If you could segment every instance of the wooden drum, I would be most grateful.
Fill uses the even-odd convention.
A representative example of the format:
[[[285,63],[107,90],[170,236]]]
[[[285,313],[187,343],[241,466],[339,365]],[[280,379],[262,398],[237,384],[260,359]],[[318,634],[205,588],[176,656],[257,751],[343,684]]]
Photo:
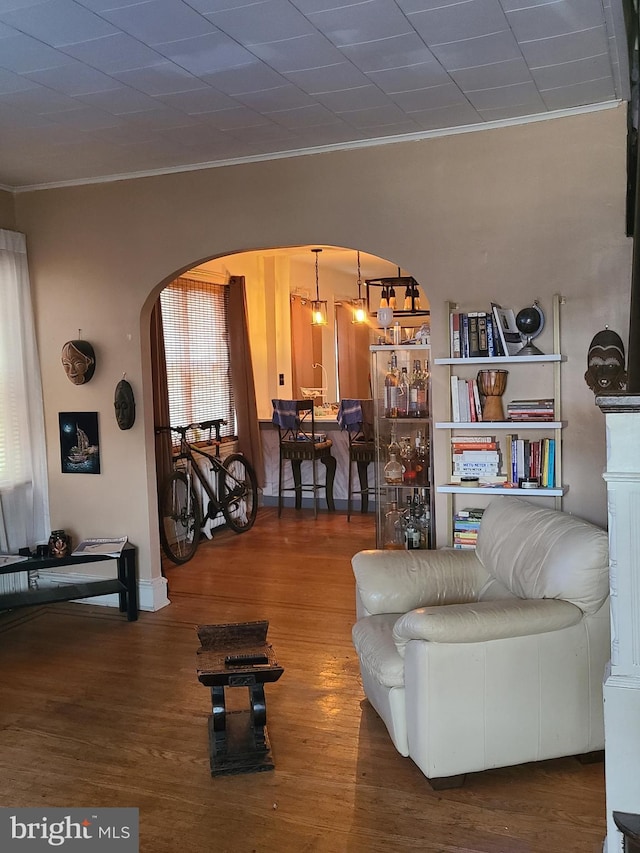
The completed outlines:
[[[506,388],[508,371],[497,369],[486,369],[478,372],[477,377],[477,381],[479,392],[484,398],[482,413],[484,421],[504,421],[504,413],[501,398]]]

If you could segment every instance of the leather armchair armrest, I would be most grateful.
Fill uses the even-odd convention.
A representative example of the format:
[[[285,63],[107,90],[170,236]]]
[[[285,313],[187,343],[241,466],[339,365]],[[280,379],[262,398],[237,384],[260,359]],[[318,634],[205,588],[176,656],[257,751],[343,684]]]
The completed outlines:
[[[386,613],[403,613],[416,607],[476,601],[491,579],[473,551],[445,549],[411,551],[373,550],[361,551],[352,558],[352,566],[356,582],[359,616]]]
[[[421,640],[440,643],[470,643],[545,633],[573,626],[583,618],[583,612],[575,605],[559,599],[512,599],[483,601],[466,604],[417,608],[401,616],[394,625],[393,637],[400,654],[404,654],[404,648],[410,640]]]

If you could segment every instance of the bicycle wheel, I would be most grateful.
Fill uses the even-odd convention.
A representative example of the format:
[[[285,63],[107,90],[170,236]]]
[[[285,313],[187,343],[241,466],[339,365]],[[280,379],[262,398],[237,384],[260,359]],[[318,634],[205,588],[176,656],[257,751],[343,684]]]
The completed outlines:
[[[182,472],[175,472],[166,479],[162,490],[160,505],[160,535],[161,543],[167,557],[177,564],[187,563],[193,556],[198,546],[202,522],[200,506],[193,490],[189,485],[186,475]]]
[[[236,453],[228,456],[223,462],[224,472],[220,478],[220,497],[224,516],[229,527],[237,533],[245,532],[253,526],[258,508],[258,492],[256,475],[251,465],[242,454]]]

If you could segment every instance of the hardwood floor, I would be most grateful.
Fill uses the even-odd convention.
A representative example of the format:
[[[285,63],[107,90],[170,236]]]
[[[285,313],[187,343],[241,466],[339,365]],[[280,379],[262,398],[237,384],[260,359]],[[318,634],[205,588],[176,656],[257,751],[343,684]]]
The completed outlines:
[[[191,564],[166,568],[172,605],[156,613],[141,613],[139,622],[127,623],[115,609],[70,603],[21,610],[0,616],[0,803],[4,806],[124,806],[140,808],[140,850],[148,853],[403,853],[409,851],[460,853],[597,853],[605,835],[604,764],[582,765],[570,758],[470,775],[462,789],[434,792],[415,765],[395,751],[380,719],[364,699],[350,633],[355,614],[350,557],[360,549],[374,546],[373,516],[321,514],[315,523],[310,511],[285,510],[280,520],[272,508],[261,509],[254,530],[240,536],[224,530],[202,545]],[[285,671],[279,682],[266,686],[268,724],[275,771],[213,778],[209,774],[207,721],[211,694],[196,678],[196,624],[263,619],[270,620],[269,638]]]

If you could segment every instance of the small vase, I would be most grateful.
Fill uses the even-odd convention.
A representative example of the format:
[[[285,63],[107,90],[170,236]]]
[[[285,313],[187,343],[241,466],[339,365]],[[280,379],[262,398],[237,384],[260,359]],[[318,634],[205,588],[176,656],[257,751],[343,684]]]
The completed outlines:
[[[51,533],[48,544],[49,554],[50,557],[60,558],[68,556],[70,552],[70,537],[66,534],[64,530],[56,530]]]

